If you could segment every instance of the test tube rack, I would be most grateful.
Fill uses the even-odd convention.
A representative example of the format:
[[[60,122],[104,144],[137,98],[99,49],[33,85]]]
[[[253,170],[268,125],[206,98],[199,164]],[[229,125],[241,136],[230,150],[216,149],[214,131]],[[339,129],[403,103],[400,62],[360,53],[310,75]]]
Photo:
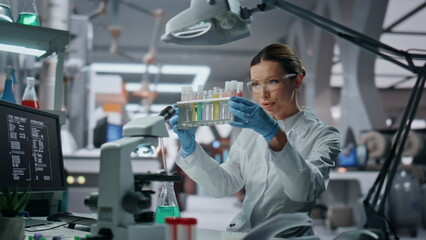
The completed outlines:
[[[228,103],[229,97],[224,97],[220,98],[214,98],[195,100],[181,101],[177,103],[179,110],[179,116],[178,129],[188,129],[192,127],[207,126],[211,126],[215,125],[226,124],[233,121],[233,116],[230,111]]]

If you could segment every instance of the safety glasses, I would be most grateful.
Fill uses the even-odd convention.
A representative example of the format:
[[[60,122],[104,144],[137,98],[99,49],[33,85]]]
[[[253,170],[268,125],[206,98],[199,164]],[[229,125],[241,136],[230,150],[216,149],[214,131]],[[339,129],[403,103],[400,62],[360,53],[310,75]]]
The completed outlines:
[[[293,74],[288,74],[281,77],[282,78],[266,80],[261,83],[257,81],[248,82],[247,85],[249,92],[255,94],[260,94],[262,90],[265,90],[271,92],[276,90],[282,87],[284,82],[283,80],[284,80],[288,79],[297,75],[296,73],[291,73]]]

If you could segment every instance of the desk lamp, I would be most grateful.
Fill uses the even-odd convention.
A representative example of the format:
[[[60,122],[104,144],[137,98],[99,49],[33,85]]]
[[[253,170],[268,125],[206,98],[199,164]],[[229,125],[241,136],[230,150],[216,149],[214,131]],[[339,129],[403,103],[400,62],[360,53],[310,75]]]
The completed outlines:
[[[364,49],[417,75],[417,80],[413,88],[392,148],[381,169],[377,178],[363,201],[367,219],[364,228],[377,232],[381,239],[390,239],[391,235],[397,236],[384,214],[384,207],[398,167],[408,134],[424,89],[426,77],[426,63],[422,66],[416,66],[414,60],[426,60],[426,54],[415,54],[399,50],[387,45],[356,31],[292,4],[284,0],[263,0],[253,9],[241,7],[238,0],[191,0],[190,8],[170,19],[166,26],[166,32],[162,37],[162,41],[185,45],[219,45],[246,37],[250,35],[249,25],[251,15],[256,12],[264,12],[275,8],[279,8],[294,16],[312,24],[334,35],[344,39]],[[384,191],[381,190],[386,180]]]

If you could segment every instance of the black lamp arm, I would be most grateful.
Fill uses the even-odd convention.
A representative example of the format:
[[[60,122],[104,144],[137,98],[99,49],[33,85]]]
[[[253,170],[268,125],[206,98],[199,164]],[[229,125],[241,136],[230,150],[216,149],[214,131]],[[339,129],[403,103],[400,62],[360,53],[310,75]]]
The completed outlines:
[[[401,122],[401,126],[405,125],[405,127],[402,131],[398,131],[397,136],[402,135],[401,145],[400,143],[396,157],[392,164],[392,166],[383,195],[383,198],[386,199],[389,193],[392,184],[392,180],[394,179],[398,166],[401,160],[402,153],[404,149],[406,140],[408,136],[409,130],[411,129],[411,125],[416,113],[423,91],[425,85],[426,75],[424,74],[419,74],[415,86],[412,91],[413,98],[412,105],[408,104],[408,110],[405,112],[408,112],[408,118],[405,122]],[[384,213],[385,203],[383,200],[380,204],[378,212]],[[426,63],[423,69],[426,70]]]

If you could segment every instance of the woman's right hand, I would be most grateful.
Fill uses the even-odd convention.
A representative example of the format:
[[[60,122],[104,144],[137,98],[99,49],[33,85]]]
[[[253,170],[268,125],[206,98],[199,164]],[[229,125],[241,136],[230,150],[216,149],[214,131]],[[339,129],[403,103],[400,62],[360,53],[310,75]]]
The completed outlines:
[[[176,104],[172,105],[175,109],[175,114],[171,119],[170,117],[169,123],[173,129],[173,130],[178,136],[181,146],[181,152],[182,156],[186,158],[187,157],[191,155],[195,150],[195,128],[190,128],[189,130],[183,129],[179,129],[178,127],[179,115],[179,110]]]

